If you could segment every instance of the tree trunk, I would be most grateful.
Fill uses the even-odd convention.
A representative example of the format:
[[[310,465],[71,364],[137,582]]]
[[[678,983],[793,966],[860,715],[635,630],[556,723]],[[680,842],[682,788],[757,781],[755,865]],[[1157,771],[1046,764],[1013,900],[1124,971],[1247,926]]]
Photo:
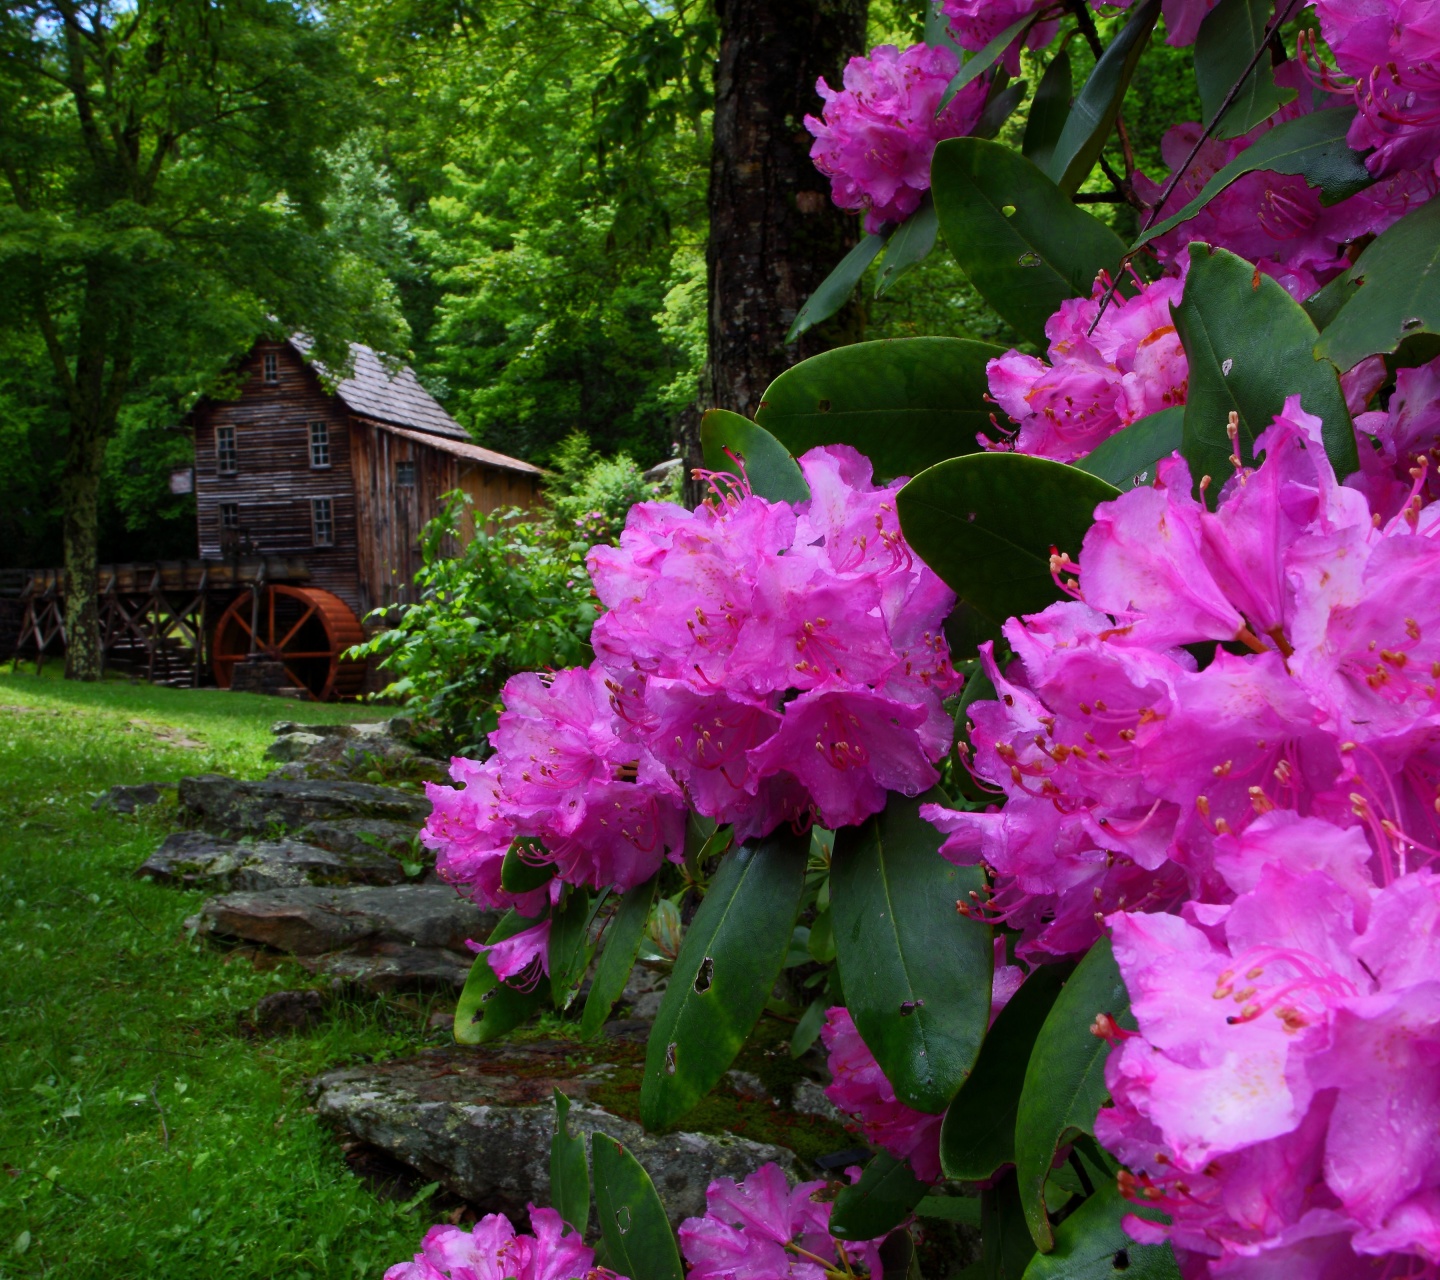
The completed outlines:
[[[96,590],[98,559],[98,499],[105,440],[109,434],[90,421],[71,421],[61,484],[65,565],[65,589],[66,679],[93,681],[102,678],[102,651]]]
[[[767,384],[787,366],[834,345],[861,337],[864,310],[854,303],[832,321],[787,347],[783,340],[799,308],[858,239],[858,219],[831,204],[827,180],[812,165],[803,117],[822,106],[813,86],[820,75],[837,87],[847,59],[863,52],[868,0],[714,0],[720,27],[709,196],[708,283],[708,359],[701,392],[706,404],[752,415]],[[698,431],[691,429],[684,442],[687,466],[699,463]]]

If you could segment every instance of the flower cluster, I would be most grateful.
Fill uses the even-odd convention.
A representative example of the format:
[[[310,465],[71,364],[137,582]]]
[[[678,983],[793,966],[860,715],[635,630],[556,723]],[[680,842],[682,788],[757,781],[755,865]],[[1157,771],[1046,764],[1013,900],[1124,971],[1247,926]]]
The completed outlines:
[[[419,1254],[412,1261],[394,1265],[385,1272],[385,1280],[602,1280],[624,1280],[605,1268],[595,1268],[593,1250],[586,1246],[579,1234],[568,1230],[554,1209],[530,1207],[532,1234],[516,1233],[510,1220],[502,1214],[487,1215],[470,1231],[447,1225],[436,1225],[425,1234]]]
[[[693,512],[660,502],[634,507],[618,546],[593,548],[588,565],[604,611],[591,640],[627,730],[671,774],[697,812],[734,825],[737,840],[765,834],[781,822],[817,820],[829,828],[855,824],[883,808],[888,790],[918,795],[939,777],[933,763],[949,748],[953,730],[940,702],[959,686],[940,627],[954,596],[930,569],[911,555],[900,532],[893,499],[898,484],[874,486],[868,461],[847,446],[812,450],[799,460],[813,497],[795,507],[757,497],[738,481]]]
[[[1360,473],[1346,483],[1361,490],[1368,499],[1372,510],[1388,521],[1400,511],[1410,496],[1414,469],[1424,465],[1423,494],[1427,502],[1440,497],[1440,358],[1420,367],[1399,369],[1386,409],[1360,413],[1355,419],[1361,467]],[[1383,363],[1375,377],[1384,376]]]
[[[822,77],[815,86],[825,104],[820,120],[807,114],[804,123],[815,139],[810,155],[817,168],[831,179],[832,199],[841,208],[866,212],[866,229],[873,232],[909,217],[930,185],[930,160],[939,141],[971,132],[984,106],[987,89],[982,79],[971,82],[940,111],[940,97],[960,65],[951,49],[914,44],[902,53],[893,45],[879,45],[866,57],[852,57],[843,74],[843,89],[833,91]]]
[[[1002,54],[1002,64],[1011,75],[1018,74],[1021,45],[1037,50],[1049,44],[1058,30],[1059,22],[1055,17],[1041,18],[1042,10],[1055,7],[1042,0],[942,0],[941,9],[956,44],[969,51],[978,52],[1016,23],[1028,18],[1034,18],[1032,25],[1012,42]]]
[[[833,1080],[824,1091],[837,1108],[856,1122],[867,1140],[898,1159],[908,1160],[916,1177],[925,1182],[937,1182],[941,1175],[939,1149],[942,1116],[920,1112],[899,1101],[891,1085],[856,1028],[847,1008],[829,1008],[821,1035],[828,1054],[828,1067]]]
[[[1184,281],[1166,277],[1143,287],[1130,299],[1116,295],[1101,314],[1100,308],[1107,282],[1097,281],[1091,298],[1067,300],[1047,323],[1048,362],[1013,350],[986,365],[991,396],[1020,427],[1011,447],[1022,453],[1069,462],[1084,456],[1109,436],[1139,418],[1185,402],[1189,369],[1169,309],[1180,299]]]
[[[879,1258],[880,1241],[842,1242],[831,1237],[828,1227],[832,1205],[823,1197],[828,1185],[821,1181],[801,1183],[792,1190],[779,1166],[767,1163],[740,1183],[724,1177],[709,1184],[705,1216],[685,1220],[677,1234],[689,1268],[687,1280],[736,1280],[740,1277],[768,1280],[831,1280],[836,1274],[882,1280],[884,1271]]]

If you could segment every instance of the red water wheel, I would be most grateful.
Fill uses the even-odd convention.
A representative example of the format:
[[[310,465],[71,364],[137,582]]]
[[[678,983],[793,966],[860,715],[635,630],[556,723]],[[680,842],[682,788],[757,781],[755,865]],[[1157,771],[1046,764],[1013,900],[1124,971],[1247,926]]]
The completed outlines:
[[[336,596],[319,588],[273,585],[240,595],[221,616],[215,632],[212,668],[220,688],[231,688],[236,664],[249,658],[281,662],[292,685],[305,688],[316,701],[359,694],[365,675],[365,661],[344,660],[344,651],[365,639],[361,624],[349,607]]]

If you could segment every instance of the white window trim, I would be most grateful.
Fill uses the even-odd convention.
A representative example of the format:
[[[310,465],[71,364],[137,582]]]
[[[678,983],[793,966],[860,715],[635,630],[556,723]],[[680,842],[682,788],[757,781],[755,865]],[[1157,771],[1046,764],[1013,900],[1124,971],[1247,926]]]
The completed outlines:
[[[217,475],[230,476],[238,474],[238,432],[234,424],[220,424],[215,427],[215,459]],[[222,438],[228,439],[229,446],[228,451],[221,446]],[[226,466],[227,451],[230,465]]]
[[[262,352],[262,381],[267,385],[275,385],[279,383],[279,371],[278,352],[274,351]]]

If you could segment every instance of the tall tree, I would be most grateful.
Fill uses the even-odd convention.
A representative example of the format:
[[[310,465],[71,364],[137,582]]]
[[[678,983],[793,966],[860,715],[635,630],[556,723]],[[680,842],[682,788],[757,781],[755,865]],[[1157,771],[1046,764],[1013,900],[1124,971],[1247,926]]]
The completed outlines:
[[[277,0],[65,0],[11,3],[0,12],[0,321],[26,326],[41,337],[65,420],[65,457],[61,482],[66,570],[67,676],[97,679],[101,656],[95,597],[97,501],[105,449],[132,389],[185,368],[213,374],[260,332],[309,331],[323,361],[341,368],[351,337],[394,351],[404,331],[382,276],[352,269],[343,246],[326,230],[325,197],[331,173],[322,151],[339,140],[350,82],[333,41],[303,4]]]

